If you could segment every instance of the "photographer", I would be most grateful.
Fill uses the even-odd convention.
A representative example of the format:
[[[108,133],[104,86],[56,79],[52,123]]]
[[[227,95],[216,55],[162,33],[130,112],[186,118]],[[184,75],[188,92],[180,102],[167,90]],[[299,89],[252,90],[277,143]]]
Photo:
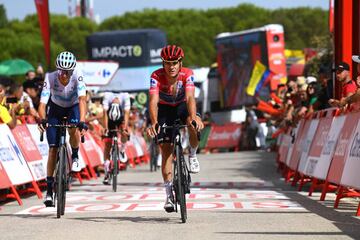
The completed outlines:
[[[17,104],[15,103],[10,103],[10,101],[7,101],[6,96],[5,98],[6,89],[1,83],[0,86],[0,122],[2,123],[6,123],[9,127],[11,129],[15,128],[17,123],[15,113],[17,109]]]

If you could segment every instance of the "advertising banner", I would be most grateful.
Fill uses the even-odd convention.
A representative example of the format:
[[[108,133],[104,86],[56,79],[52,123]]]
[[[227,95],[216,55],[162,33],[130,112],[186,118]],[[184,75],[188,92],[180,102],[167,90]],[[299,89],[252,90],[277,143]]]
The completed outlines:
[[[103,86],[108,84],[115,74],[119,67],[119,64],[116,62],[93,61],[92,61],[77,61],[77,68],[79,68],[83,74],[84,80],[87,86]]]
[[[344,124],[337,142],[335,150],[328,174],[327,180],[332,183],[339,184],[341,179],[345,162],[349,147],[352,142],[351,142],[354,131],[357,126],[358,120],[360,116],[360,112],[355,113],[351,113],[347,115]]]
[[[314,136],[318,127],[319,119],[312,119],[308,130],[303,143],[302,148],[300,160],[298,170],[299,172],[303,173],[308,159],[308,155],[312,144],[313,142]]]
[[[0,132],[2,133],[0,137],[0,158],[2,165],[6,172],[10,180],[13,185],[18,185],[26,183],[33,181],[33,178],[31,174],[27,163],[22,154],[20,149],[15,140],[9,128],[6,124],[0,124]]]
[[[32,137],[30,132],[25,124],[21,125],[17,125],[17,127],[12,130],[11,130],[16,141],[24,157],[28,164],[32,174],[35,180],[41,180],[46,178],[46,163],[44,163],[43,159],[39,151],[35,142]]]
[[[291,129],[290,134],[291,138],[291,142],[290,142],[288,151],[285,163],[286,163],[286,166],[289,166],[292,154],[294,147],[294,145],[296,141],[296,139],[300,137],[299,135],[301,134],[301,129],[303,128],[305,121],[303,120],[301,120],[297,126],[296,128]]]
[[[42,142],[40,140],[40,133],[38,129],[36,124],[27,124],[27,128],[28,128],[32,137],[32,138],[36,144],[39,151],[42,157],[43,161],[45,165],[45,169],[46,169],[48,157],[48,153],[49,149],[46,136],[46,133],[44,133],[44,138]]]
[[[291,144],[292,138],[290,134],[290,130],[289,133],[283,134],[282,136],[282,140],[279,147],[279,162],[284,163],[286,162],[287,156],[289,152],[289,148]]]
[[[335,117],[332,123],[324,142],[320,157],[317,157],[317,152],[309,157],[308,165],[306,167],[306,174],[310,176],[316,177],[316,178],[321,180],[325,180],[328,172],[329,168],[335,149],[339,135],[343,127],[345,121],[346,115],[342,115],[344,116]],[[319,127],[323,127],[322,126],[321,122]],[[314,142],[316,143],[316,139]]]
[[[360,164],[359,158],[360,160],[360,121],[358,121],[357,125],[350,141],[348,145],[349,146],[346,158],[345,164],[341,178],[340,184],[344,186],[352,187],[358,189],[360,189],[360,180],[359,176]]]
[[[299,161],[302,154],[303,145],[305,142],[308,131],[310,126],[311,120],[301,120],[302,123],[302,121],[304,122],[302,126],[300,126],[299,132],[297,137],[296,138],[292,152],[291,156],[290,157],[289,165],[288,165],[291,170],[297,170]]]
[[[241,125],[239,124],[227,124],[222,126],[218,125],[212,125],[210,134],[209,135],[207,143],[206,148],[210,149],[215,148],[228,148],[237,147],[239,144],[241,133]]]

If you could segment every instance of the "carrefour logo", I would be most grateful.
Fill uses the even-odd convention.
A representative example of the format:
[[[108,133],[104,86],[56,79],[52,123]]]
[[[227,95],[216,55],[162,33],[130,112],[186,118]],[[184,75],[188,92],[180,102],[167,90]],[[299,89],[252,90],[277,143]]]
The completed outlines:
[[[135,57],[140,57],[142,54],[142,47],[139,45],[128,45],[124,46],[115,46],[111,47],[109,46],[98,48],[92,48],[92,54],[93,58],[114,58]]]

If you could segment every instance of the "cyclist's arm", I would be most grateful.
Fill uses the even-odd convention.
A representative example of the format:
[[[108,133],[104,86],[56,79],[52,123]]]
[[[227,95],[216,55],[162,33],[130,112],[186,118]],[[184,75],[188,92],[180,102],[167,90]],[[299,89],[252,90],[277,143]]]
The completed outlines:
[[[45,119],[46,117],[46,104],[42,102],[40,102],[38,109],[39,118],[41,119]]]
[[[50,75],[46,74],[45,79],[43,84],[43,88],[41,94],[40,103],[38,108],[38,112],[40,119],[45,119],[46,117],[46,104],[48,103],[50,96],[50,89],[49,76]]]
[[[189,115],[189,117],[192,119],[190,120],[195,120],[196,118],[196,102],[195,98],[194,89],[187,89],[186,92],[186,100],[187,108]]]
[[[77,99],[79,99],[79,107],[80,115],[80,119],[79,121],[81,122],[85,122],[86,113],[87,109],[86,96],[81,96]]]
[[[151,125],[155,125],[158,121],[158,110],[159,94],[153,93],[154,94],[150,94],[149,101],[149,113],[150,117]]]

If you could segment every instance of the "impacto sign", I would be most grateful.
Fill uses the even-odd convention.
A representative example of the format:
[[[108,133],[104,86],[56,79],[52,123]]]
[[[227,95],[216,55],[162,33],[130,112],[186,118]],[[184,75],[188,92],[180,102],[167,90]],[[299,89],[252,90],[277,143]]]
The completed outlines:
[[[89,86],[100,86],[107,85],[110,81],[116,72],[120,65],[116,62],[86,61],[77,61],[77,66],[81,71],[83,75],[85,83]]]
[[[116,58],[133,57],[141,57],[143,51],[141,46],[139,45],[128,45],[124,46],[114,46],[112,47],[108,46],[100,48],[95,48],[97,47],[92,48],[92,56],[95,58],[111,58],[118,57]]]
[[[161,61],[160,55],[161,49],[167,44],[166,35],[161,29],[131,29],[129,30],[120,30],[104,32],[97,32],[87,37],[87,51],[90,60],[99,60],[114,61],[120,64],[121,68],[140,67],[159,65]]]

